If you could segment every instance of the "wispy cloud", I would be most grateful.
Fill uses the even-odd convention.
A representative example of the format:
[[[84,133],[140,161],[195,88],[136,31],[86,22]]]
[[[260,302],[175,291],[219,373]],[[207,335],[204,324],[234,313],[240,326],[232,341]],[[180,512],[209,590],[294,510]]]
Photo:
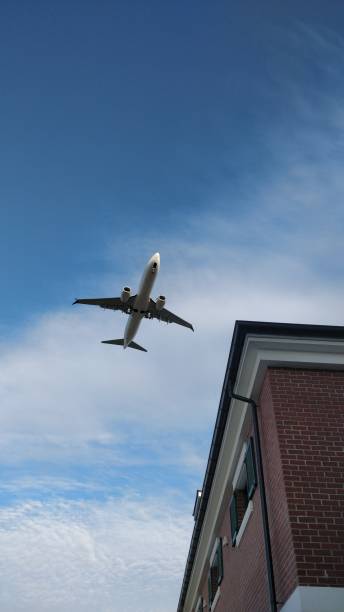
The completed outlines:
[[[1,575],[0,606],[4,612],[16,612],[22,610],[37,612],[78,610],[92,612],[96,609],[111,612],[119,608],[125,612],[137,609],[147,612],[169,612],[174,610],[190,533],[191,522],[182,511],[178,511],[166,500],[155,499],[143,500],[136,495],[115,501],[109,500],[103,504],[82,501],[74,502],[61,500],[48,503],[30,502],[0,510]]]

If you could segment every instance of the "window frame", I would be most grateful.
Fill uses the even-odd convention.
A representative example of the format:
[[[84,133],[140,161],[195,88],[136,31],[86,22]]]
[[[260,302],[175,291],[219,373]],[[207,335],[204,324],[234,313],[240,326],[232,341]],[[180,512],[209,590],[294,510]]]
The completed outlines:
[[[235,472],[232,484],[233,492],[229,505],[230,523],[232,546],[238,546],[250,516],[253,510],[252,498],[257,487],[257,473],[256,466],[254,442],[252,436],[244,443]],[[244,479],[245,477],[245,488],[247,496],[247,502],[245,511],[239,524],[237,500],[236,492],[244,489],[238,486],[239,481],[243,479],[243,470],[245,470]]]
[[[222,581],[224,576],[223,557],[223,552],[222,537],[218,537],[215,541],[212,553],[210,557],[209,563],[208,582],[208,590],[209,610],[214,610],[216,604],[218,600],[220,593],[220,585]],[[216,565],[218,568],[218,575],[216,581],[216,589],[213,590],[212,570]]]
[[[236,503],[235,492],[233,492],[232,498],[231,498],[229,510],[230,514],[230,518],[231,536],[232,546],[235,546],[236,538],[239,531],[238,518],[237,507]]]
[[[255,455],[255,451],[253,437],[250,437],[245,455],[244,463],[246,468],[247,482],[247,488],[246,486],[248,500],[249,502],[252,498],[255,490],[257,486],[257,473]]]

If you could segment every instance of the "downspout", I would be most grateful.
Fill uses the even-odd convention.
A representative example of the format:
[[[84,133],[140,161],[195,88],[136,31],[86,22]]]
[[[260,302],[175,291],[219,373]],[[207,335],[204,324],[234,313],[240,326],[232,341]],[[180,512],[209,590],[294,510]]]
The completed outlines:
[[[256,452],[258,476],[259,487],[261,499],[263,529],[265,550],[267,569],[269,588],[270,606],[271,612],[277,612],[277,607],[275,583],[274,576],[272,555],[270,533],[269,527],[267,507],[265,485],[263,470],[262,456],[260,440],[257,405],[253,399],[244,397],[234,393],[230,390],[230,396],[234,399],[250,404],[252,408],[253,421],[254,437]]]

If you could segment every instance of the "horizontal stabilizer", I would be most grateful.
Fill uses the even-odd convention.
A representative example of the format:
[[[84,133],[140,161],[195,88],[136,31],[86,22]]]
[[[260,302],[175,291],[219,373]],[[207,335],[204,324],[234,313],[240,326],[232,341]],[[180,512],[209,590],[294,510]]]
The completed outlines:
[[[124,339],[113,339],[115,340],[110,340],[102,341],[102,343],[110,344],[114,345],[118,345],[123,346],[124,342]]]
[[[102,343],[116,345],[123,346],[124,344],[124,339],[113,339],[115,340],[110,340],[102,341]],[[132,341],[128,345],[129,348],[131,348],[146,352],[147,352],[147,350],[136,343]]]
[[[146,352],[148,351],[143,347],[132,341],[131,341],[129,345],[127,345],[131,348]]]

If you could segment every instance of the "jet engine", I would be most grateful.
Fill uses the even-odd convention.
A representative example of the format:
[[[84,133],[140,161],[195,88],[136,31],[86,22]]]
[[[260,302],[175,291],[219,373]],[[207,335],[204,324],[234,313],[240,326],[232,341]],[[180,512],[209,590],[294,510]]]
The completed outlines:
[[[156,303],[156,310],[160,311],[161,310],[164,308],[166,300],[165,296],[161,295],[157,298]]]
[[[131,291],[130,287],[124,287],[122,292],[121,295],[121,301],[124,303],[126,303],[129,299],[131,295]]]

